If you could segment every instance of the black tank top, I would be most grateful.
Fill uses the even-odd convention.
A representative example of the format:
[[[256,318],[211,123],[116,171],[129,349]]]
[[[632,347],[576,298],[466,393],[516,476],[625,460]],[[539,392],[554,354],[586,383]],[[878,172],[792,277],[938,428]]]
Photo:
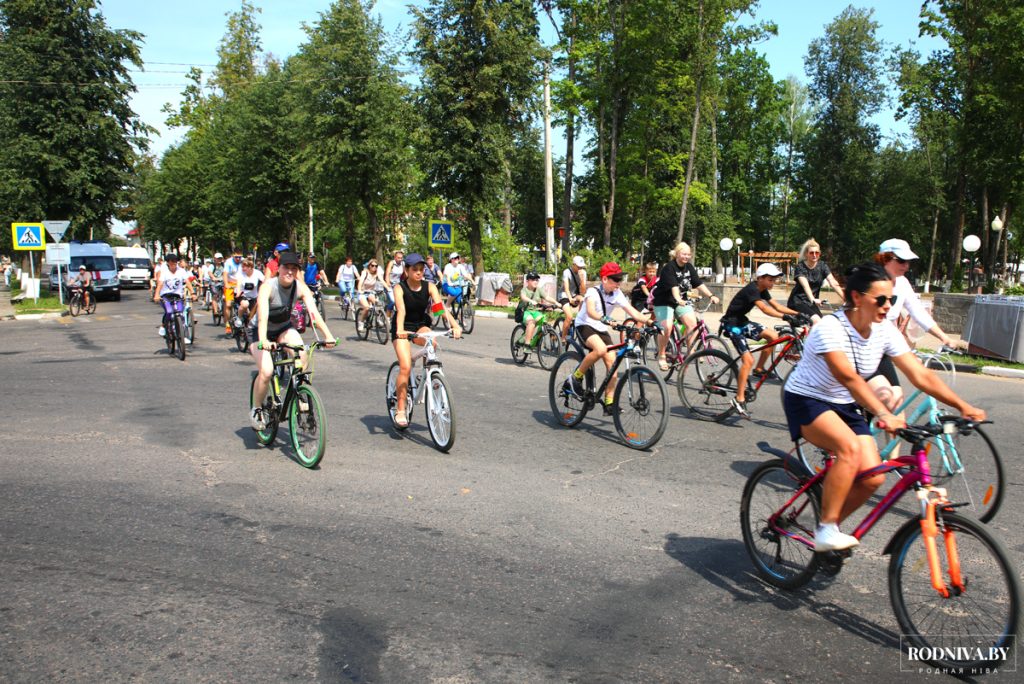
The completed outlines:
[[[403,301],[405,309],[404,330],[412,332],[416,331],[423,327],[429,327],[431,323],[429,309],[430,302],[429,287],[427,282],[423,281],[418,292],[411,289],[406,280],[399,283],[403,293]],[[393,326],[397,325],[397,315],[393,319]]]

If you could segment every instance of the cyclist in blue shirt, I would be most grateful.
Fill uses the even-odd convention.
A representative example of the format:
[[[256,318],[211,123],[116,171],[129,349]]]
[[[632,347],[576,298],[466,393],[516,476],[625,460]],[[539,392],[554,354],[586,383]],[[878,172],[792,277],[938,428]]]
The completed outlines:
[[[304,281],[307,286],[311,288],[316,288],[321,282],[325,285],[330,284],[327,277],[319,263],[317,263],[315,254],[311,252],[308,256],[308,260],[305,268]]]

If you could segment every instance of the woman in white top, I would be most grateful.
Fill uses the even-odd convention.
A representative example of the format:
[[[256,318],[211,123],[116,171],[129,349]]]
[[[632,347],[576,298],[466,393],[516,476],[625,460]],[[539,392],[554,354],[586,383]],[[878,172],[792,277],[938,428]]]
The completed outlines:
[[[894,325],[886,319],[893,302],[893,284],[885,270],[876,264],[866,263],[851,269],[847,274],[844,311],[823,318],[808,334],[801,360],[786,381],[783,403],[791,436],[795,440],[803,438],[837,457],[824,481],[819,525],[815,535],[815,550],[819,552],[845,549],[858,545],[857,539],[839,531],[838,524],[860,507],[884,481],[884,474],[855,481],[858,472],[877,466],[880,462],[877,446],[860,406],[882,419],[890,435],[907,424],[902,418],[891,414],[868,385],[867,380],[883,357],[891,357],[897,366],[915,386],[973,420],[985,420],[985,412],[960,399],[936,374],[922,365]]]
[[[365,314],[376,301],[376,290],[388,290],[388,280],[380,271],[378,263],[375,259],[371,259],[366,268],[359,277],[356,292],[360,309],[356,311],[357,330],[362,333],[364,322]]]
[[[905,275],[910,267],[910,262],[919,258],[910,248],[906,241],[899,239],[889,239],[881,244],[874,261],[881,265],[893,283],[893,293],[896,298],[887,315],[887,319],[897,325],[904,311],[922,328],[938,338],[942,344],[951,347],[967,347],[962,341],[958,343],[951,339],[938,325],[922,304],[912,285]],[[902,403],[903,395],[895,369],[889,358],[883,358],[878,368],[869,380],[869,384],[878,396],[889,409],[894,409]]]

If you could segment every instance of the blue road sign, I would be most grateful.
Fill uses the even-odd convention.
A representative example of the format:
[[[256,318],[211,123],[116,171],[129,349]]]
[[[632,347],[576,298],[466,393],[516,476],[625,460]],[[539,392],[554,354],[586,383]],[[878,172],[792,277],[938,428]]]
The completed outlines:
[[[429,226],[430,244],[434,247],[453,247],[454,237],[453,223],[441,220],[431,220]]]
[[[44,226],[40,223],[12,223],[12,233],[13,249],[18,250],[41,251],[45,250],[45,241],[43,237],[43,232]]]

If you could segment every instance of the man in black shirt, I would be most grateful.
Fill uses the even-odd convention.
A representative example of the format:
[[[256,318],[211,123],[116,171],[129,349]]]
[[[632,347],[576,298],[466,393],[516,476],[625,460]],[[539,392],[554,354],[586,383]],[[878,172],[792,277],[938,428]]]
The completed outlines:
[[[766,315],[776,318],[782,318],[786,315],[799,315],[799,312],[774,302],[769,293],[777,277],[783,273],[773,264],[765,263],[758,267],[755,280],[748,284],[738,292],[730,303],[721,321],[722,327],[730,338],[741,357],[736,398],[732,399],[733,407],[741,416],[749,417],[745,403],[745,391],[754,361],[753,356],[747,345],[747,339],[755,340],[762,339],[770,343],[778,338],[777,333],[749,320],[746,316],[755,306]],[[765,374],[764,366],[770,356],[770,348],[766,347],[761,351],[754,374],[760,376]]]

